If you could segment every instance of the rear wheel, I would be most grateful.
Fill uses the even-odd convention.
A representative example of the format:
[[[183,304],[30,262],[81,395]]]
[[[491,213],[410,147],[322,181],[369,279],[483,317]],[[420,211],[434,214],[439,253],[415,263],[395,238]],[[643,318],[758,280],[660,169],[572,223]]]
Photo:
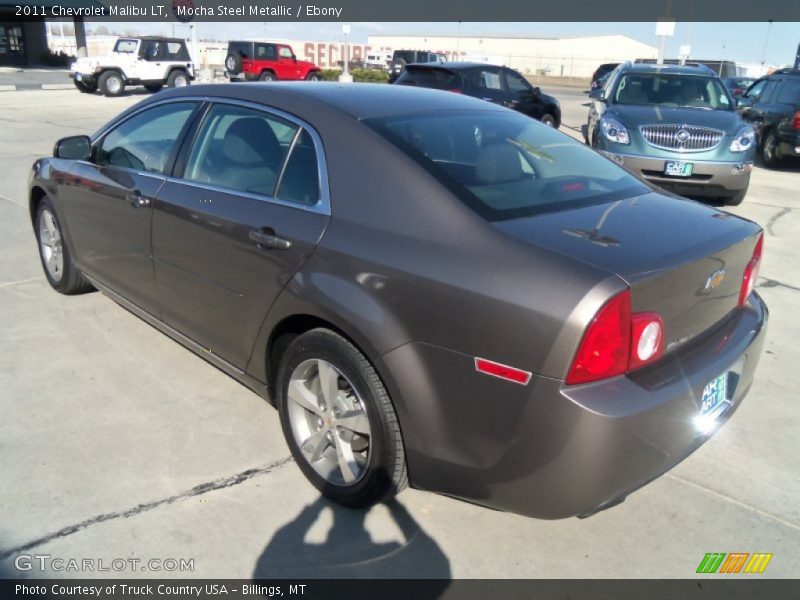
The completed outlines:
[[[124,91],[125,87],[124,79],[121,74],[115,71],[106,71],[100,75],[98,82],[100,91],[107,97],[113,97],[121,95]]]
[[[167,86],[171,88],[184,87],[190,84],[189,75],[183,70],[173,70],[169,75],[167,82]]]
[[[259,81],[272,81],[276,80],[275,74],[270,71],[263,71],[259,77]]]
[[[395,412],[386,390],[373,367],[359,350],[341,336],[327,329],[314,329],[300,336],[290,343],[283,355],[277,375],[277,402],[284,434],[295,460],[305,475],[320,492],[332,500],[350,507],[364,507],[392,497],[407,485],[407,475],[403,443]]]
[[[761,143],[761,158],[764,166],[772,168],[779,166],[781,162],[781,157],[778,148],[778,139],[774,130],[769,130]]]
[[[549,127],[553,128],[557,128],[557,123],[555,118],[551,113],[546,113],[541,117],[540,122]]]
[[[86,292],[92,289],[91,285],[76,268],[73,262],[64,239],[60,223],[52,203],[46,195],[39,203],[36,213],[35,232],[39,248],[40,258],[47,279],[52,288],[63,294],[76,294]]]
[[[79,91],[83,93],[92,94],[96,92],[98,88],[98,84],[94,82],[90,84],[85,81],[74,80],[74,85]]]
[[[320,73],[316,71],[312,71],[306,76],[306,80],[309,81],[320,81],[321,77]]]

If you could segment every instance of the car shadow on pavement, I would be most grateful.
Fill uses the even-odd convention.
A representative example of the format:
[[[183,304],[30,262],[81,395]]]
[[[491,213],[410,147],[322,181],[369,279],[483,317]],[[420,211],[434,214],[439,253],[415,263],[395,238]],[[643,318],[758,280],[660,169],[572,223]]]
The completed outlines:
[[[451,573],[449,560],[434,539],[423,530],[402,504],[394,500],[385,504],[392,519],[402,533],[403,541],[375,542],[366,528],[365,522],[370,509],[355,510],[346,508],[321,498],[306,506],[295,519],[278,530],[260,556],[255,567],[253,579],[343,579],[388,578],[441,579],[441,586],[428,586],[424,591],[425,597],[438,598],[448,586]],[[308,543],[305,538],[325,508],[333,513],[333,523],[323,543]]]

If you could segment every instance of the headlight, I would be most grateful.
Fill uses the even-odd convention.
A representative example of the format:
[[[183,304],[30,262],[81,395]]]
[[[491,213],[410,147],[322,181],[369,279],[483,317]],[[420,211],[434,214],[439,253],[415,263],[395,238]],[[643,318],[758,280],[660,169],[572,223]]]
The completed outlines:
[[[753,128],[750,126],[745,126],[738,131],[730,146],[730,152],[744,152],[753,146],[755,141],[755,134]]]
[[[601,128],[604,135],[609,141],[621,144],[629,144],[630,141],[627,129],[618,121],[609,117],[601,119]]]

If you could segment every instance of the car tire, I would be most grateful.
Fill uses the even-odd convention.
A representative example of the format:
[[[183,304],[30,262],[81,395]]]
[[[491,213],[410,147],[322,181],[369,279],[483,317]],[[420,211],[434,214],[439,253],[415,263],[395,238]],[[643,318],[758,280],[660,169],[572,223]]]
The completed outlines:
[[[99,76],[98,85],[100,90],[106,97],[114,97],[119,96],[125,91],[125,82],[123,77],[119,72],[113,71],[105,71]]]
[[[80,92],[89,94],[93,94],[97,91],[98,87],[98,83],[92,83],[90,84],[84,81],[73,80],[75,86]]]
[[[261,73],[259,77],[259,81],[265,82],[272,81],[276,80],[275,74],[270,71],[265,71]]]
[[[38,204],[35,217],[34,229],[42,265],[46,277],[51,287],[60,293],[67,295],[84,293],[93,290],[92,286],[75,266],[64,237],[62,228],[55,209],[50,199],[45,195]]]
[[[557,129],[558,127],[557,121],[553,115],[549,113],[544,113],[540,119],[540,122],[545,125],[552,128]]]
[[[778,139],[774,130],[769,130],[764,137],[761,144],[760,155],[763,166],[770,168],[778,167],[782,161],[778,154]]]
[[[190,81],[189,76],[187,72],[181,69],[176,69],[171,71],[167,79],[167,85],[169,88],[184,87],[190,85]]]
[[[226,57],[224,65],[227,72],[231,75],[238,75],[242,70],[242,59],[238,54],[232,53]]]
[[[144,84],[145,89],[151,93],[155,93],[159,91],[163,88],[163,83],[159,83],[155,84]]]
[[[746,189],[741,190],[734,195],[725,199],[725,205],[730,206],[736,206],[741,205],[747,193],[747,187]]]
[[[355,508],[369,506],[392,497],[406,487],[408,479],[403,442],[396,414],[386,389],[374,368],[366,358],[352,343],[331,330],[318,328],[301,335],[290,342],[283,354],[276,379],[277,403],[283,432],[295,460],[307,478],[323,495],[340,504]],[[325,387],[332,391],[324,394]]]

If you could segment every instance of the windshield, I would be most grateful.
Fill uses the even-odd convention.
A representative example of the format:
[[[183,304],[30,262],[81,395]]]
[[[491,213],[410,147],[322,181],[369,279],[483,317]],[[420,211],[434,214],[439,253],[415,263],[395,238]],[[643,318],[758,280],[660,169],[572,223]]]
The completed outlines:
[[[654,73],[632,73],[622,74],[611,101],[618,104],[635,105],[653,105],[673,107],[689,107],[713,110],[732,110],[732,102],[727,91],[718,78],[710,76]]]
[[[135,53],[137,50],[137,40],[123,39],[119,39],[116,43],[114,48],[114,52],[121,53]]]
[[[648,192],[648,188],[622,168],[567,136],[521,114],[502,111],[476,111],[453,114],[433,113],[396,116],[370,119],[366,122],[425,168],[469,207],[489,221],[500,221],[622,199]]]

